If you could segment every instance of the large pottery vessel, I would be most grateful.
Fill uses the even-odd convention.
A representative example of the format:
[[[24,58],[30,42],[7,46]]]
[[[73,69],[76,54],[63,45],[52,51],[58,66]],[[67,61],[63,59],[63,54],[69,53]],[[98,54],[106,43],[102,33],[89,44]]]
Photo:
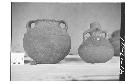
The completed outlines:
[[[47,19],[39,19],[37,20],[32,20],[28,22],[26,28],[27,28],[27,32],[24,34],[23,45],[25,51],[28,55],[30,57],[37,63],[42,64],[52,64],[57,63],[64,59],[64,57],[68,55],[70,51],[71,47],[71,39],[68,33],[67,32],[68,27],[65,21],[61,20]]]

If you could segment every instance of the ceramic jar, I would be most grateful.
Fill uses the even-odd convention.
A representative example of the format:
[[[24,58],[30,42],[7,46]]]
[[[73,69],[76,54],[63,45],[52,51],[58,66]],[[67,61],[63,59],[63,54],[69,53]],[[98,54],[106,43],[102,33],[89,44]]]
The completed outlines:
[[[85,61],[89,63],[104,63],[108,61],[113,57],[114,53],[114,49],[112,45],[111,44],[108,39],[106,39],[107,34],[106,32],[101,30],[101,27],[99,23],[97,22],[92,23],[90,25],[90,29],[84,32],[83,35],[83,41],[81,45],[79,46],[78,53],[81,58]],[[87,33],[88,35],[90,36],[86,37]]]
[[[68,55],[70,51],[71,47],[71,39],[68,33],[67,32],[68,27],[65,21],[61,20],[47,19],[40,19],[36,20],[32,20],[28,22],[26,26],[27,30],[27,31],[24,35],[23,42],[23,46],[25,51],[28,55],[30,57],[37,63],[40,64],[52,64],[57,63],[64,59],[64,57]]]

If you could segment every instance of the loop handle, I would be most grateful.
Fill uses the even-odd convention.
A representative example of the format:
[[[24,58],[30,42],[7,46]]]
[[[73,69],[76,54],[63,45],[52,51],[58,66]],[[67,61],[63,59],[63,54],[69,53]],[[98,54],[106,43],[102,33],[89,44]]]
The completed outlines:
[[[104,36],[105,39],[108,35],[106,31],[102,31],[100,32],[105,34],[105,38]]]
[[[66,30],[67,31],[68,30],[68,26],[66,22],[62,20],[59,20],[61,21],[57,21],[59,22],[59,26],[63,29]],[[60,26],[61,24],[62,23],[66,26],[63,28]]]
[[[29,21],[26,25],[27,30],[31,29],[32,27],[31,28],[32,23],[36,23],[38,21],[53,21],[58,22],[60,27],[63,29],[67,31],[68,27],[68,26],[65,21],[61,20],[57,21],[55,20],[43,19],[39,19],[37,20],[33,20]],[[63,28],[61,27],[61,23],[63,23],[65,26]]]
[[[86,31],[83,33],[83,40],[85,40],[85,36],[88,32],[90,36],[91,35],[90,32],[91,30],[90,29]]]
[[[31,29],[31,25],[32,23],[36,23],[37,20],[32,20],[30,21],[26,24],[26,26],[27,30]]]

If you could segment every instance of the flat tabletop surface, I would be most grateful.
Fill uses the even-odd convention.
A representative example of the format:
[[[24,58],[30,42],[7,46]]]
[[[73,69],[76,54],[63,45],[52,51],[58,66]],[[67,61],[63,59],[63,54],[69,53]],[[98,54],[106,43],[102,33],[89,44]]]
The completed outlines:
[[[25,64],[23,65],[11,65],[11,80],[14,81],[43,81],[41,80],[48,81],[50,80],[55,81],[75,81],[92,80],[96,80],[94,81],[103,80],[119,80],[120,64],[120,57],[115,57],[115,55],[112,59],[105,63],[97,63],[93,64],[84,62],[78,55],[68,55],[66,58],[59,63],[57,64],[44,64],[30,65],[30,62],[33,60],[28,57],[25,57]]]

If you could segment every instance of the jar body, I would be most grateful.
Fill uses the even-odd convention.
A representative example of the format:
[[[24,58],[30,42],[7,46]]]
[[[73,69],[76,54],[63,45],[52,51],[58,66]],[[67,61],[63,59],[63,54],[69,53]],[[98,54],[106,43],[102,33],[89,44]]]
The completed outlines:
[[[27,33],[24,34],[23,45],[25,51],[28,55],[30,57],[35,61],[38,63],[43,64],[52,64],[57,63],[64,59],[64,57],[68,55],[70,51],[71,45],[71,39],[67,32],[64,30],[59,27],[61,26],[58,26],[58,22],[57,21],[47,20],[48,21],[44,20],[46,21],[40,21],[36,23],[35,28],[28,30]]]
[[[96,38],[92,37],[90,37],[84,41],[83,42],[80,46],[78,50],[79,56],[85,61],[89,63],[104,63],[111,59],[112,58],[114,54],[114,50],[112,46],[109,41],[104,39],[104,38],[99,39],[101,40],[97,40],[95,39],[100,37],[94,37]]]
[[[111,44],[108,39],[105,38],[108,36],[106,32],[107,31],[102,31],[101,28],[100,24],[96,22],[90,24],[90,29],[89,29],[83,33],[83,41],[81,45],[79,46],[78,53],[81,58],[85,61],[89,63],[104,63],[111,59],[113,57],[114,53],[114,49],[112,45]],[[85,37],[87,33],[90,35],[89,37],[85,38]],[[104,36],[103,34],[104,32]]]

